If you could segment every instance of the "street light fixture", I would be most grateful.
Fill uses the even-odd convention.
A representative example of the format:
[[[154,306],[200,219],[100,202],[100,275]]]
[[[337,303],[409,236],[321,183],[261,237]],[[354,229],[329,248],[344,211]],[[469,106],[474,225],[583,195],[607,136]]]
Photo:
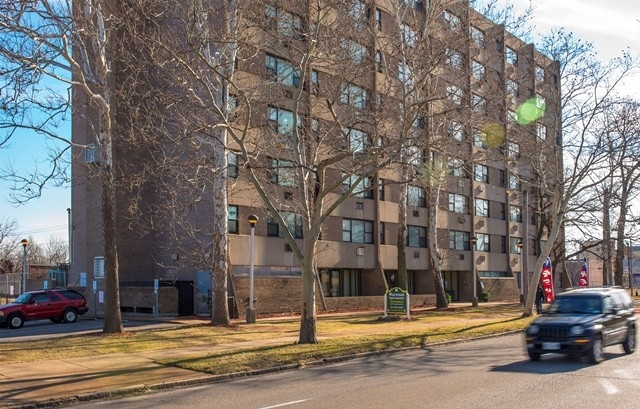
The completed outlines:
[[[247,219],[250,225],[250,271],[249,294],[249,302],[248,307],[246,313],[246,324],[256,323],[256,319],[254,305],[254,252],[255,230],[255,226],[258,221],[258,217],[252,214],[253,215],[249,215]]]
[[[520,283],[520,304],[524,304],[524,276],[525,272],[524,269],[524,258],[525,256],[523,251],[524,245],[524,243],[521,239],[517,244],[521,257]]]
[[[472,307],[478,307],[477,286],[477,274],[475,262],[475,254],[477,241],[477,237],[473,236],[470,239],[472,254],[472,266],[471,266],[473,274],[473,284],[472,282],[473,290]]]
[[[27,272],[27,247],[29,243],[27,239],[22,239],[20,243],[22,244],[23,248],[23,267],[22,280],[22,284],[21,293],[22,293],[26,292]]]

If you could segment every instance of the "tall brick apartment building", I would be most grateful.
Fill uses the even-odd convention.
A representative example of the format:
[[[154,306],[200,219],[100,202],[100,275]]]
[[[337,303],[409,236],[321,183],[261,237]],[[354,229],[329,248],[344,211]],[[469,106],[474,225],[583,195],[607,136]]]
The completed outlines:
[[[446,179],[440,187],[437,232],[445,289],[456,301],[471,301],[474,293],[474,268],[477,275],[476,290],[489,292],[494,300],[519,299],[523,271],[530,271],[544,230],[539,227],[536,163],[560,157],[559,65],[470,8],[467,1],[430,1],[355,0],[337,2],[331,22],[344,21],[335,31],[335,55],[310,52],[319,19],[308,3],[291,1],[253,2],[253,24],[245,30],[255,33],[250,46],[238,48],[234,91],[230,89],[230,110],[243,105],[239,102],[242,84],[269,83],[269,98],[264,91],[253,93],[255,121],[249,123],[252,134],[289,132],[294,116],[303,117],[311,131],[331,129],[332,120],[352,111],[347,140],[339,149],[356,150],[379,143],[367,134],[380,133],[386,121],[394,121],[394,110],[370,114],[369,107],[401,96],[391,83],[408,87],[416,73],[400,51],[415,49],[424,38],[433,41],[423,59],[434,63],[424,81],[430,92],[409,127],[414,140],[432,141],[418,148],[421,164],[441,157],[447,162]],[[407,181],[396,165],[383,166],[361,182],[364,189],[345,200],[324,222],[316,261],[323,298],[328,307],[381,305],[383,292],[398,281],[398,257],[397,236],[401,194],[407,182],[407,236],[405,249],[409,291],[414,304],[433,301],[434,287],[427,244],[428,184],[419,168]],[[118,246],[123,312],[149,313],[153,306],[151,291],[154,278],[161,281],[161,314],[207,314],[207,295],[210,288],[210,262],[204,249],[211,236],[211,218],[215,211],[209,185],[197,202],[175,211],[175,218],[158,216],[179,193],[162,190],[152,176],[136,183],[124,176],[138,174],[156,160],[144,146],[134,146],[115,137],[115,157],[123,177],[118,203]],[[231,142],[228,147],[229,252],[231,292],[240,312],[248,293],[250,213],[260,217],[254,233],[257,313],[299,311],[301,265],[244,175],[238,145]],[[73,237],[71,282],[86,287],[91,306],[95,281],[96,307],[99,311],[104,269],[99,185],[92,176],[92,167],[101,160],[95,145],[95,122],[83,113],[83,99],[77,98],[73,126],[73,141],[86,149],[77,152],[73,169],[72,210]],[[287,200],[296,193],[288,183],[282,159],[270,157],[269,181],[277,185],[288,228],[298,234],[300,216],[287,207]],[[313,55],[303,82],[296,65],[287,58],[295,48]],[[154,135],[153,129],[115,115],[116,126]],[[338,57],[357,66],[358,74],[349,85],[342,85],[349,70],[332,65]],[[164,175],[156,177],[179,186],[190,178]],[[294,94],[305,108],[304,116],[291,107]],[[348,191],[349,179],[344,170],[334,172]],[[117,81],[126,70],[122,62],[112,70]],[[377,118],[359,129],[353,118]],[[523,105],[543,114],[528,118]],[[322,94],[337,93],[332,105]],[[157,93],[174,92],[159,84]],[[401,39],[401,46],[391,42],[394,36]]]

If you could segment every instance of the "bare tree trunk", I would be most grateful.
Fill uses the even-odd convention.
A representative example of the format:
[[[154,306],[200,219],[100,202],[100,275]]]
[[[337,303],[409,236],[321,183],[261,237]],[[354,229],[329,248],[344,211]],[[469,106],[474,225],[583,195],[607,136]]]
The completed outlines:
[[[404,290],[408,290],[408,285],[406,252],[407,230],[407,207],[408,183],[402,183],[400,187],[400,192],[398,206],[399,210],[397,240],[397,281],[396,286]],[[409,166],[406,164],[401,164],[402,169],[400,179],[404,181],[408,180]]]
[[[314,278],[316,274],[314,260],[316,240],[309,234],[304,238],[304,257],[302,263],[302,295],[301,316],[299,338],[298,344],[314,344],[318,342],[316,333],[317,321],[315,307],[315,285],[316,281]]]
[[[428,212],[429,217],[428,224],[428,241],[430,268],[432,272],[436,297],[436,308],[446,308],[448,305],[442,273],[441,262],[441,254],[438,245],[437,229],[438,205],[440,194],[440,186],[438,182],[430,187],[429,196],[430,200]]]
[[[610,215],[611,191],[609,187],[606,187],[603,193],[603,255],[602,253],[603,261],[603,273],[605,280],[605,285],[613,285],[613,278],[611,272],[611,232]]]

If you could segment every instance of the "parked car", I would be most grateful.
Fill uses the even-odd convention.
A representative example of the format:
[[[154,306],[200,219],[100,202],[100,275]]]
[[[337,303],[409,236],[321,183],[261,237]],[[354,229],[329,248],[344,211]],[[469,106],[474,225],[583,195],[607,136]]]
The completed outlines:
[[[85,314],[88,310],[85,297],[80,293],[71,289],[51,289],[49,290],[40,290],[27,292],[21,295],[12,302],[8,304],[0,305],[0,325],[14,329],[22,327],[25,321],[34,320],[48,319],[56,323],[64,321],[68,323],[75,322],[78,316]]]
[[[557,295],[552,303],[527,329],[525,335],[527,352],[532,361],[538,361],[543,354],[556,353],[574,356],[587,356],[590,362],[596,364],[604,360],[603,347],[620,344],[628,355],[636,350],[636,327],[635,304],[625,289],[617,287],[588,288],[572,289]]]

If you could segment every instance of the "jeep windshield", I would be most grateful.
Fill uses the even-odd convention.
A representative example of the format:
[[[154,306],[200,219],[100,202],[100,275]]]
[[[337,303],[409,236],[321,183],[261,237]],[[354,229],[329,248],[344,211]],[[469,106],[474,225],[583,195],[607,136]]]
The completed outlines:
[[[554,314],[602,314],[602,302],[600,297],[560,297],[555,299],[549,308],[547,313]]]

